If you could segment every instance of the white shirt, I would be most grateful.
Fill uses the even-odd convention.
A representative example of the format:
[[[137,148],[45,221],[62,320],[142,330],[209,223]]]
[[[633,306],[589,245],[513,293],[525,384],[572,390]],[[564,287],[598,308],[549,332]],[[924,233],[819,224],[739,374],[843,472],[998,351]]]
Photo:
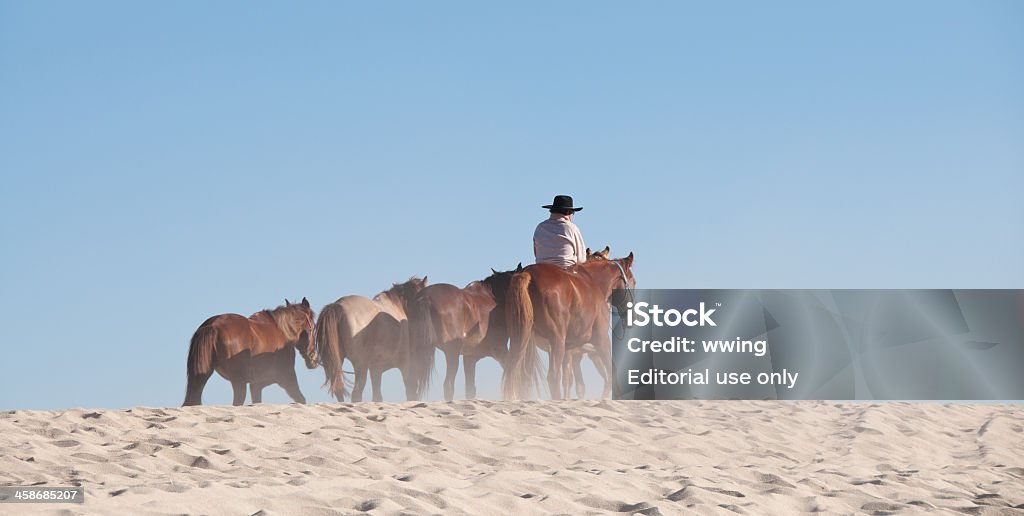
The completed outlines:
[[[536,263],[550,263],[565,268],[586,261],[586,249],[583,238],[579,229],[566,215],[552,213],[549,219],[542,222],[536,228],[533,239]]]

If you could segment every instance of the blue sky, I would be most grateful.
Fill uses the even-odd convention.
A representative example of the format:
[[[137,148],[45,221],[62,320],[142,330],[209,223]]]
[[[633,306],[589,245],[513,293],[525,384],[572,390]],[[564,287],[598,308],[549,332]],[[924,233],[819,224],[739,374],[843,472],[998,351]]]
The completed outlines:
[[[614,256],[634,251],[640,288],[715,288],[1024,287],[1024,34],[1021,2],[682,2],[432,3],[255,2],[86,3],[0,1],[0,280],[1,408],[175,406],[183,401],[187,340],[206,316],[226,312],[249,313],[307,295],[317,309],[345,294],[371,295],[414,274],[460,285],[532,258],[530,238],[553,194],[570,193],[585,209],[576,220],[593,248],[611,244]],[[301,370],[300,383],[310,401],[327,401],[322,372]],[[481,396],[496,397],[499,371],[492,362],[478,372]],[[229,403],[229,383],[214,377],[206,391],[207,403]],[[385,374],[385,398],[402,399],[397,370]],[[282,390],[270,386],[264,401],[286,401]]]

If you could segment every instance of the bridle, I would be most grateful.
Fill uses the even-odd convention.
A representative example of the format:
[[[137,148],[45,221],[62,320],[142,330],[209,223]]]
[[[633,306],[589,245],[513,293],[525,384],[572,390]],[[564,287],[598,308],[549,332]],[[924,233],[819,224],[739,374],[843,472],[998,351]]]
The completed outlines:
[[[624,269],[620,263],[616,260],[609,260],[619,269],[620,275],[623,281],[623,288],[629,296],[629,302],[635,302],[635,300],[633,292],[629,285],[628,278]],[[619,339],[624,338],[626,330],[620,312],[619,324],[613,327],[613,337]],[[613,310],[618,308],[614,305],[610,305]],[[621,333],[617,332],[616,328],[621,328]]]
[[[630,302],[635,302],[632,290],[629,285],[628,278],[624,269],[618,261],[614,260],[610,260],[619,270],[622,279],[624,283],[624,289],[629,296]]]

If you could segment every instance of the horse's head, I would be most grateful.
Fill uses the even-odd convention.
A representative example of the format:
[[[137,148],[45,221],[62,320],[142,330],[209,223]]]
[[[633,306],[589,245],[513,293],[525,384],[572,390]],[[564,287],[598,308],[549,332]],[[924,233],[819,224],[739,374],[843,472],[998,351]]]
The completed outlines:
[[[499,272],[492,268],[491,271],[493,274],[481,281],[490,288],[495,299],[500,304],[504,300],[513,274],[523,271],[522,263],[518,263],[516,270]]]
[[[623,292],[621,296],[615,296],[609,301],[615,306],[623,306],[627,300],[632,302],[632,292],[636,287],[636,281],[632,271],[632,265],[635,257],[631,251],[628,256],[623,258],[609,260],[618,264],[620,278],[615,288]]]
[[[308,300],[304,297],[300,303],[291,304],[286,298],[284,308],[289,316],[282,322],[285,327],[281,328],[291,340],[294,335],[295,346],[304,360],[308,369],[315,369],[318,365],[318,357],[315,346],[314,338],[315,314],[311,308]]]
[[[634,259],[633,251],[627,257],[613,260],[619,263],[625,273],[626,279],[628,282],[631,290],[636,288],[636,282],[632,270],[632,266]]]
[[[425,276],[422,278],[413,277],[403,283],[395,283],[390,291],[398,297],[402,307],[408,311],[409,306],[412,301],[427,285],[427,277]]]
[[[606,246],[603,250],[596,252],[592,252],[590,248],[586,248],[586,255],[588,261],[593,260],[609,260],[610,247]]]
[[[631,291],[635,288],[636,281],[631,269],[634,257],[632,251],[627,257],[623,258],[613,259],[609,258],[610,252],[610,247],[606,246],[603,250],[596,252],[592,252],[588,247],[587,252],[587,258],[589,263],[610,263],[616,265],[613,267],[607,267],[607,271],[602,274],[610,274],[612,279],[611,284],[611,290]],[[613,296],[610,302],[617,306],[623,304],[627,299]]]

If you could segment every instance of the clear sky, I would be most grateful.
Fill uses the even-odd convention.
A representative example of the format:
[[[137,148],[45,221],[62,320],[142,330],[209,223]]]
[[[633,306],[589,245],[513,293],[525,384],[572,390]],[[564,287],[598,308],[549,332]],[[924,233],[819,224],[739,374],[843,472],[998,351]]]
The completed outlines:
[[[205,317],[223,312],[249,313],[307,295],[316,309],[346,294],[371,295],[415,274],[460,285],[532,258],[531,234],[553,194],[570,193],[585,209],[576,219],[588,243],[620,256],[634,250],[638,286],[648,288],[1024,287],[1024,3],[1015,1],[797,2],[513,2],[0,2],[0,346],[0,408],[175,406],[183,401],[188,340]],[[300,383],[309,401],[327,401],[322,372],[300,370]],[[481,396],[496,397],[499,369],[492,361],[478,373]],[[230,384],[215,376],[206,388],[206,403],[230,403]],[[403,399],[397,370],[385,374],[385,399]],[[264,401],[286,401],[280,388],[268,387]],[[440,398],[439,375],[429,397]],[[601,387],[590,372],[592,395]]]

